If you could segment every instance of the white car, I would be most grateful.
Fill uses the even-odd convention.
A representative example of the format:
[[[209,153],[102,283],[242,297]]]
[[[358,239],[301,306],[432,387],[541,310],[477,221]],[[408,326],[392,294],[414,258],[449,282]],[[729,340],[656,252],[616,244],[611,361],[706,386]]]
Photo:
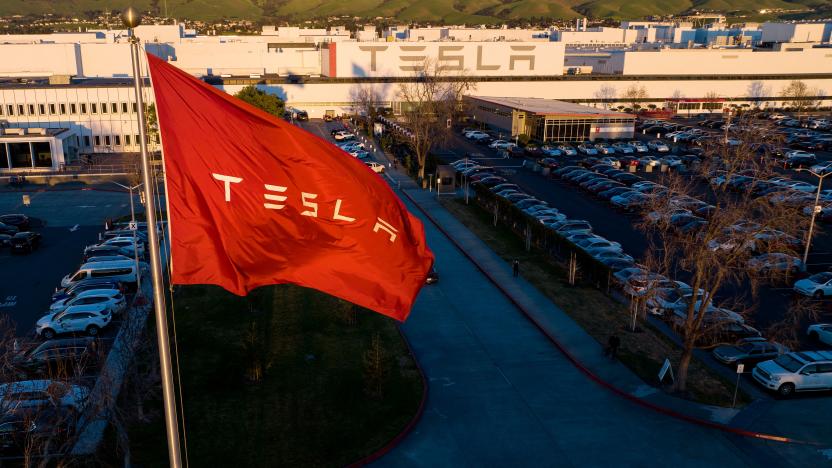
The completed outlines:
[[[599,143],[594,145],[597,150],[602,154],[608,155],[609,154],[615,154],[615,148],[606,143]]]
[[[487,138],[490,136],[486,133],[481,131],[472,131],[464,134],[464,136],[468,139],[475,140],[484,139],[482,138]]]
[[[824,162],[810,167],[809,170],[817,174],[823,175],[832,172],[832,162]]]
[[[775,391],[784,398],[790,396],[797,391],[818,391],[832,389],[832,351],[802,351],[783,354],[776,359],[762,362],[755,367],[752,373],[755,380],[768,389]]]
[[[334,138],[337,142],[338,141],[350,140],[355,138],[355,135],[353,133],[346,131],[340,131],[334,134]]]
[[[636,152],[640,153],[644,153],[649,151],[649,147],[647,145],[640,141],[635,140],[630,142],[628,144],[634,148]]]
[[[832,272],[822,272],[800,280],[795,283],[793,288],[797,293],[817,299],[822,299],[826,296],[832,296]]]
[[[781,184],[792,189],[798,191],[806,193],[813,193],[817,191],[817,186],[806,182],[800,181],[792,181],[787,183]]]
[[[580,153],[587,155],[597,155],[598,153],[597,149],[593,146],[590,144],[585,144],[581,143],[583,144],[579,144],[577,148]]]
[[[618,152],[624,154],[633,154],[637,150],[627,143],[620,142],[612,145],[615,149]]]
[[[36,334],[41,337],[48,340],[53,339],[56,335],[66,333],[76,333],[83,332],[91,336],[97,336],[102,328],[106,327],[111,322],[112,316],[108,313],[100,313],[107,309],[99,304],[78,306],[59,312],[47,314],[36,322]]]
[[[832,346],[832,324],[824,323],[819,324],[815,324],[808,327],[807,334],[810,338],[814,340],[819,341],[828,345]]]
[[[622,252],[623,249],[619,243],[611,241],[599,236],[594,236],[594,237],[578,241],[575,242],[578,247],[589,253],[590,251],[611,250],[618,252]]]
[[[145,253],[145,248],[144,243],[137,239],[125,237],[117,237],[108,240],[98,245],[112,245],[124,249],[128,250],[132,252],[134,245],[137,253],[139,257],[144,257]]]
[[[374,172],[379,173],[383,173],[385,168],[384,169],[384,165],[376,162],[365,162],[366,165],[371,168]]]
[[[651,140],[647,145],[649,149],[654,151],[661,152],[669,152],[670,148],[666,144],[660,140]]]
[[[559,145],[558,144],[557,149],[567,156],[573,156],[577,155],[577,150],[571,146],[567,145],[563,144],[565,145]]]
[[[28,408],[53,407],[57,406],[70,408],[80,411],[85,408],[90,391],[87,387],[50,380],[26,380],[0,385],[0,405],[5,413],[18,408]]]
[[[809,157],[813,158],[817,156],[813,153],[810,153],[806,151],[802,150],[790,150],[792,151],[788,151],[784,154],[786,158],[803,157]]]
[[[90,305],[95,304],[102,304],[112,313],[116,314],[122,312],[126,306],[126,300],[124,296],[120,291],[111,289],[106,289],[102,290],[88,290],[68,299],[62,299],[54,302],[50,307],[50,312],[58,312],[67,309],[71,309],[76,306]]]

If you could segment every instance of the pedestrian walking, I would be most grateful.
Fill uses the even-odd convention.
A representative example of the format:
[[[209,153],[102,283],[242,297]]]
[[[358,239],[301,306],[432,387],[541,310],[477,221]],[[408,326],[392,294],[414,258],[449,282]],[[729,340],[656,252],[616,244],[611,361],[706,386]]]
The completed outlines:
[[[519,260],[517,259],[515,259],[512,264],[513,275],[514,277],[518,277],[519,275]]]
[[[617,335],[613,334],[608,339],[608,344],[605,350],[605,356],[610,357],[608,358],[615,359],[617,356],[618,349],[620,346],[620,339]]]

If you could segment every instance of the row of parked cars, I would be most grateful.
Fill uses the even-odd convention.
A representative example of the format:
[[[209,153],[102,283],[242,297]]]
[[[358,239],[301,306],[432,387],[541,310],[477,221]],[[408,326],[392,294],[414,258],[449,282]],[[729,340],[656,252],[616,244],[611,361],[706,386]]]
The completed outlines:
[[[336,146],[356,158],[362,161],[371,169],[377,173],[384,173],[384,165],[373,161],[371,153],[367,151],[364,143],[355,139],[355,135],[347,130],[341,128],[337,128],[330,131],[332,136],[336,141]]]
[[[40,233],[30,230],[32,224],[30,218],[23,214],[4,214],[0,216],[0,248],[5,247],[9,247],[12,253],[31,253],[39,247],[42,237]]]
[[[135,286],[142,263],[137,264],[136,254],[143,257],[147,238],[146,229],[137,231],[115,229],[102,233],[100,242],[84,248],[82,263],[77,271],[64,277],[52,297],[50,306],[36,323],[35,334],[42,340],[19,345],[16,339],[4,360],[6,383],[0,385],[0,404],[2,411],[0,418],[0,450],[5,455],[59,453],[68,448],[64,445],[76,431],[79,416],[89,404],[90,388],[85,383],[100,367],[105,355],[105,347],[99,335],[102,330],[113,323],[114,317],[126,311],[129,290]]]

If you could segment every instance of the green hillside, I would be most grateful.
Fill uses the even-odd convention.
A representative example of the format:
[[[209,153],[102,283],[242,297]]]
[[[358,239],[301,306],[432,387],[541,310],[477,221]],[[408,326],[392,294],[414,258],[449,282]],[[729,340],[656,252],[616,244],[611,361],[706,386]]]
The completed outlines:
[[[725,12],[753,12],[761,8],[801,9],[809,7],[829,9],[830,0],[348,0],[167,0],[167,10],[170,17],[194,19],[209,19],[232,18],[258,20],[263,18],[297,20],[346,15],[368,18],[391,17],[406,21],[421,21],[476,24],[496,23],[510,20],[534,18],[568,19],[581,16],[594,18],[633,19],[651,15],[680,14],[694,9],[713,10]],[[130,3],[144,11],[152,10],[160,13],[164,10],[165,0],[0,0],[0,15],[21,15],[50,13],[81,16],[88,12],[121,9]]]

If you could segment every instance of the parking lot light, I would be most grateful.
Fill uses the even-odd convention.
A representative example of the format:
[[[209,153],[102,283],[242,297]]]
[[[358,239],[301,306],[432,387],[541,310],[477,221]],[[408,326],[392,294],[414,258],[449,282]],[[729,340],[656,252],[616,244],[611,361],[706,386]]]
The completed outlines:
[[[819,211],[819,197],[822,189],[823,179],[832,173],[819,174],[809,169],[802,168],[798,168],[797,172],[807,172],[817,177],[818,181],[815,200],[813,205],[810,226],[807,236],[803,257],[803,264],[806,265],[811,242],[812,238],[814,225],[816,216]]]

